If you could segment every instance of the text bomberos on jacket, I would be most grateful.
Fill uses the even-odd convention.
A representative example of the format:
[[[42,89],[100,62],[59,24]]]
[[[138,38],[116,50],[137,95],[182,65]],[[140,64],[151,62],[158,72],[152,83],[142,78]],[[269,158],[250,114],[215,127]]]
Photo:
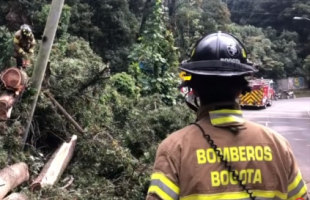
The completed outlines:
[[[217,148],[222,154],[225,160],[229,162],[233,162],[262,161],[272,161],[273,157],[271,149],[269,146],[240,146],[236,147],[231,147]],[[210,171],[211,181],[211,185],[214,187],[230,185],[237,185],[238,181],[234,179],[232,173],[227,170],[220,171]],[[262,183],[262,174],[260,169],[243,169],[236,172],[243,181],[244,184],[250,183],[254,184],[258,183]],[[207,149],[200,149],[196,150],[197,160],[198,164],[215,163],[221,162],[219,158],[213,148],[209,148]]]

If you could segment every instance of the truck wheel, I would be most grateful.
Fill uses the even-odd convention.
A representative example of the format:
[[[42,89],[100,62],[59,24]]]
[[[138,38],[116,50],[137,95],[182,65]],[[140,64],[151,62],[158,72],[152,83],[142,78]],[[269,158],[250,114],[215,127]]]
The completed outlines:
[[[273,102],[272,102],[271,98],[268,104],[269,107],[271,107]]]

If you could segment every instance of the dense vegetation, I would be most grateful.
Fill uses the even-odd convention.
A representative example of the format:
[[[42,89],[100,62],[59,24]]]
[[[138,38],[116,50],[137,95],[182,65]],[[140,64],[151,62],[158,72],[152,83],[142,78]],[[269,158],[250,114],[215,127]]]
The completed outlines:
[[[179,62],[185,59],[195,40],[208,33],[219,30],[232,33],[246,43],[251,60],[260,65],[260,75],[275,79],[291,76],[310,76],[310,21],[293,21],[294,16],[310,16],[310,2],[304,0],[266,1],[236,0],[168,0],[66,0],[51,56],[51,74],[48,89],[61,104],[87,132],[83,134],[79,133],[59,112],[44,95],[40,96],[33,121],[30,138],[25,152],[20,151],[20,135],[26,122],[28,101],[31,95],[26,93],[22,102],[14,107],[12,119],[7,123],[1,122],[0,149],[0,168],[12,163],[24,161],[31,166],[31,177],[35,177],[51,154],[61,143],[73,134],[78,134],[78,143],[74,156],[61,179],[69,175],[74,177],[74,183],[66,190],[60,189],[61,182],[52,188],[31,195],[31,199],[109,199],[122,200],[128,199],[141,200],[145,198],[152,164],[158,143],[170,133],[193,121],[195,116],[184,105],[177,89],[178,83],[177,69]],[[0,5],[0,63],[2,69],[12,65],[12,35],[22,23],[29,23],[33,28],[36,38],[40,43],[49,9],[50,0],[19,0],[5,1],[1,0]],[[111,69],[111,75],[109,79],[101,72],[108,64]],[[22,185],[20,189],[29,194],[27,185]]]

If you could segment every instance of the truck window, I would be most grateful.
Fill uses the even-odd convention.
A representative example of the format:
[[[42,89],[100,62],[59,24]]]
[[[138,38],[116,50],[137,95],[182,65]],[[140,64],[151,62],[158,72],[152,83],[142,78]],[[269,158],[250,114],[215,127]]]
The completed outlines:
[[[253,85],[252,88],[254,90],[260,89],[262,87],[259,85]]]

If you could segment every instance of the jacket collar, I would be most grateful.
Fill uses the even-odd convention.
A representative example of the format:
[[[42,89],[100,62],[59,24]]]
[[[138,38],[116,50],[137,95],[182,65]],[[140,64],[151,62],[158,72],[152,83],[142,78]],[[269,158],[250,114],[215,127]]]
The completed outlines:
[[[240,126],[244,125],[245,121],[243,117],[242,116],[242,112],[238,103],[230,102],[224,102],[220,103],[212,104],[202,106],[198,109],[197,116],[197,121],[201,120],[201,119],[205,118],[209,119],[211,124],[214,126],[224,127],[233,126]]]

